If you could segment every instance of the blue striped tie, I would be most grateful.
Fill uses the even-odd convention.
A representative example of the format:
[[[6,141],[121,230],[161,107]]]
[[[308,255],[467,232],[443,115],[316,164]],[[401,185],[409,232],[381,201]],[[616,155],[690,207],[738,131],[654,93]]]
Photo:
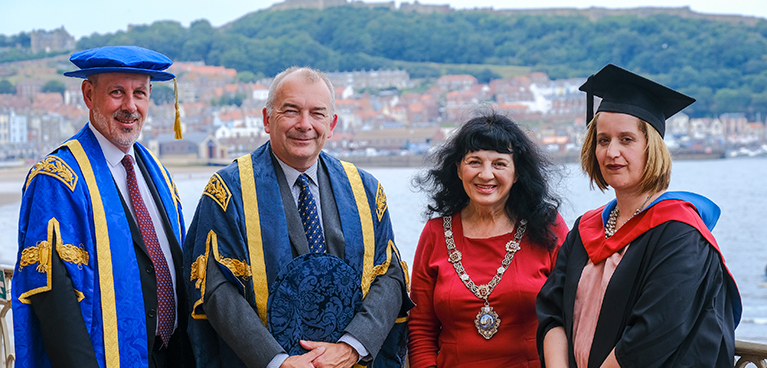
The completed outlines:
[[[300,191],[298,201],[298,209],[306,234],[310,251],[316,253],[325,253],[325,242],[323,232],[320,223],[316,203],[312,194],[308,186],[309,180],[307,174],[301,174],[295,182],[299,185]]]

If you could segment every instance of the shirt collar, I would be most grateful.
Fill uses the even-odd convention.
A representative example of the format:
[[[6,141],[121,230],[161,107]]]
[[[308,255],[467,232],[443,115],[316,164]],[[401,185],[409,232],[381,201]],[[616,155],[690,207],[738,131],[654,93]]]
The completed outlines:
[[[110,167],[114,167],[122,163],[120,162],[126,154],[129,155],[134,156],[134,149],[132,144],[128,152],[126,153],[112,143],[103,135],[99,131],[93,127],[91,123],[88,123],[88,126],[95,136]],[[135,156],[134,161],[135,163]]]
[[[285,176],[287,183],[291,186],[293,186],[298,178],[302,174],[306,174],[311,180],[314,184],[318,186],[317,170],[318,166],[318,160],[304,172],[301,172],[288,165],[281,160],[275,155],[274,155],[281,167]]]

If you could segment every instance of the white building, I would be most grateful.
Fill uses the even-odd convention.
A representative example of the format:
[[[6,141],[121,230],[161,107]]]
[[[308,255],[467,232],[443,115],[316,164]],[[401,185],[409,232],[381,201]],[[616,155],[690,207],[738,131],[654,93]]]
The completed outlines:
[[[17,115],[11,111],[9,121],[9,143],[26,143],[28,140],[28,119],[26,115]]]
[[[3,145],[9,143],[9,139],[10,133],[9,129],[10,113],[0,113],[0,145]]]

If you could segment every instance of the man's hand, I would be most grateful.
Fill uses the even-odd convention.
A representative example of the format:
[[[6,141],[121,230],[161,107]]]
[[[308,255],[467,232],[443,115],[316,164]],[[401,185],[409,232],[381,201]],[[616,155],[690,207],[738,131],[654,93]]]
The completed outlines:
[[[326,349],[324,346],[319,346],[316,348],[310,349],[310,351],[302,355],[292,356],[288,357],[280,366],[280,368],[314,368],[319,366],[313,364],[313,361],[324,353]]]
[[[302,340],[300,343],[304,348],[312,350],[312,351],[321,348],[325,348],[325,353],[320,355],[313,362],[315,368],[351,368],[359,359],[359,353],[349,345],[345,343],[330,343],[310,341],[306,341]]]

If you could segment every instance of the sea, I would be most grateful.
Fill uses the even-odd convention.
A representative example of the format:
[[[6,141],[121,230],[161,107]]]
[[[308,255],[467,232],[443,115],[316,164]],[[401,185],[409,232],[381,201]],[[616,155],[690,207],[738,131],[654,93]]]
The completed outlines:
[[[767,344],[767,156],[722,159],[674,161],[670,190],[691,191],[708,197],[720,206],[723,214],[713,232],[728,266],[738,285],[743,304],[742,320],[736,330],[736,339]],[[413,188],[412,179],[423,172],[425,168],[391,168],[361,167],[379,179],[386,193],[395,234],[395,241],[404,260],[411,265],[421,231],[427,219],[424,215],[428,195]],[[569,226],[585,211],[599,207],[615,197],[611,191],[604,192],[590,188],[588,180],[577,164],[561,164],[555,167],[551,186],[563,200],[560,211]],[[216,166],[208,170],[189,171],[182,168],[172,168],[183,206],[186,224],[190,223],[203,189]],[[15,263],[17,248],[17,228],[20,203],[0,206],[0,234],[7,234],[0,238],[0,264],[11,265]],[[0,183],[0,190],[8,190],[2,186],[13,185],[20,189],[21,183]]]

